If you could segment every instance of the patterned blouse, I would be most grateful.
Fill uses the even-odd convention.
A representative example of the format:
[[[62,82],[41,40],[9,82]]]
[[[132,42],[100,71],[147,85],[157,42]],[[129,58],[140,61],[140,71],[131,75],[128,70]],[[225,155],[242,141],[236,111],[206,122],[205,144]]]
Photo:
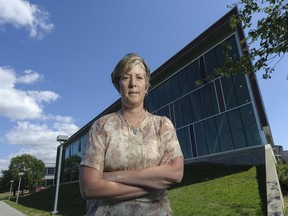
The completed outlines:
[[[178,156],[183,156],[177,137],[175,129],[171,121],[166,117],[162,117],[154,115],[146,111],[146,116],[140,127],[136,130],[132,128],[119,111],[102,117],[94,122],[89,130],[88,139],[82,158],[81,165],[92,167],[102,172],[111,171],[143,169],[151,167],[155,167],[159,165],[165,152],[172,152],[174,158]],[[110,201],[88,200],[87,205],[87,215],[99,215],[103,216],[108,215],[114,216],[129,215],[133,216],[140,215],[151,216],[172,215],[172,213],[167,195],[167,190],[158,190],[146,196],[126,201]]]

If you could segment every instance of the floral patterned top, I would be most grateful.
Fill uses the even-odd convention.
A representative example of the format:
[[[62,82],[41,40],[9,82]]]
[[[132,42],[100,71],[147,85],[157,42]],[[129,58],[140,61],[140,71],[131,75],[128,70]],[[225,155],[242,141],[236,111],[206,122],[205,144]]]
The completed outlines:
[[[166,117],[162,117],[154,115],[146,111],[146,116],[139,129],[134,131],[119,111],[104,116],[94,122],[89,130],[88,139],[82,158],[81,165],[92,167],[102,172],[111,171],[143,169],[151,167],[155,167],[159,165],[165,152],[172,152],[174,158],[178,156],[183,156],[177,137],[175,129],[171,121]],[[89,200],[87,203],[87,215],[113,215],[118,216],[125,215],[140,215],[151,216],[172,215],[172,213],[167,195],[167,190],[160,190],[140,198],[123,201],[101,201]]]

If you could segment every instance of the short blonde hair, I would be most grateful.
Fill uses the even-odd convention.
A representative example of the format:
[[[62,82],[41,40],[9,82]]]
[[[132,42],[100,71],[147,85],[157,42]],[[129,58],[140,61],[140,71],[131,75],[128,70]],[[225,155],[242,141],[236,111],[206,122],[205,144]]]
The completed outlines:
[[[144,59],[139,56],[138,54],[134,53],[130,53],[126,55],[118,62],[111,75],[112,82],[114,86],[117,90],[119,92],[120,90],[119,81],[122,75],[131,70],[132,70],[133,67],[137,65],[141,65],[145,72],[146,88],[147,90],[150,86],[150,70]]]

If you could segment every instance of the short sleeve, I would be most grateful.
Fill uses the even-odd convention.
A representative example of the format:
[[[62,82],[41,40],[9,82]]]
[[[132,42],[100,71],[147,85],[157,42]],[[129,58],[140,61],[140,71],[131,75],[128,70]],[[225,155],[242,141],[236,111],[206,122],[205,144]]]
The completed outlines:
[[[171,120],[166,117],[162,117],[161,119],[161,123],[160,132],[161,141],[164,145],[165,152],[169,152],[173,154],[173,158],[177,157],[178,156],[183,156],[183,155],[178,139],[175,128]]]
[[[102,172],[104,168],[104,160],[106,148],[105,141],[105,133],[103,129],[102,119],[98,119],[100,120],[95,121],[89,129],[87,142],[85,146],[80,165],[84,165],[87,166],[92,167]]]

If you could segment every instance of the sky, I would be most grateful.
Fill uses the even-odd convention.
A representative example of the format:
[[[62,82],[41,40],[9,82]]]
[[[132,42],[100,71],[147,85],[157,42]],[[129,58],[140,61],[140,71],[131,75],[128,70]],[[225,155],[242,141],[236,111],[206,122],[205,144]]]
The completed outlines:
[[[110,74],[119,60],[127,53],[136,52],[146,60],[152,72],[159,67],[224,15],[231,9],[226,6],[236,2],[231,0],[203,0],[199,1],[183,0],[147,0],[143,1],[125,0],[61,0],[0,0],[0,170],[7,170],[12,158],[22,154],[30,154],[47,163],[56,162],[56,149],[59,144],[56,140],[57,135],[66,135],[70,136],[90,121],[120,97],[110,81]],[[288,86],[287,73],[288,69],[287,56],[278,64],[271,80],[263,80],[258,72],[258,81],[275,144],[281,145],[288,151],[288,103],[287,98]]]

